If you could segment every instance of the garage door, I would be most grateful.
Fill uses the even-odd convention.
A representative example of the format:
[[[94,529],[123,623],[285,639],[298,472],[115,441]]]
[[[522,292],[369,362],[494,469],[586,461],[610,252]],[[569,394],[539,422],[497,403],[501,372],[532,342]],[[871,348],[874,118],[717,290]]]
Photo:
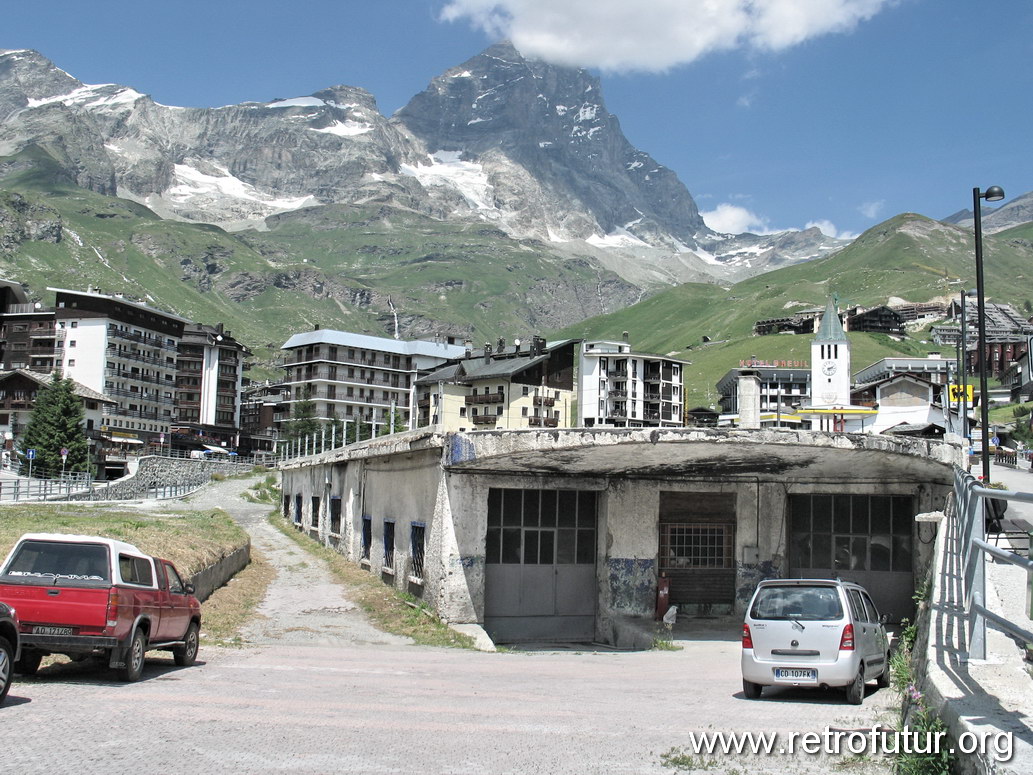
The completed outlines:
[[[880,612],[889,614],[892,621],[914,617],[914,587],[912,533],[914,522],[914,504],[911,496],[839,495],[794,495],[789,497],[790,517],[790,576],[796,578],[839,578],[861,584],[868,590]]]
[[[718,613],[731,610],[735,593],[735,563],[734,559],[736,503],[735,494],[696,492],[660,492],[658,570],[670,580],[670,602],[682,607],[683,611],[700,612],[712,611]]]
[[[597,585],[595,568],[597,505],[596,493],[589,491],[491,488],[488,497],[485,580],[485,629],[496,642],[529,642],[533,641],[586,642],[594,640]]]

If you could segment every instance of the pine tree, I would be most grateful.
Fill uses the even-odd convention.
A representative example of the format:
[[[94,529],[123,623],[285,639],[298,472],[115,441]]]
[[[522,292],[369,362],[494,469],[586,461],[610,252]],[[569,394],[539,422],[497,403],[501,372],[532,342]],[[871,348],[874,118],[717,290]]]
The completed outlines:
[[[23,453],[29,449],[37,450],[32,472],[37,476],[57,476],[62,470],[82,472],[90,469],[89,449],[83,426],[84,422],[84,413],[82,401],[74,392],[74,382],[55,373],[51,383],[40,388],[37,394],[35,405],[20,444]],[[61,449],[68,449],[67,461],[62,461]]]
[[[286,438],[291,441],[308,437],[317,432],[321,426],[316,417],[316,404],[311,398],[311,387],[306,385],[302,390],[300,400],[294,403],[292,410],[291,417],[286,430]]]

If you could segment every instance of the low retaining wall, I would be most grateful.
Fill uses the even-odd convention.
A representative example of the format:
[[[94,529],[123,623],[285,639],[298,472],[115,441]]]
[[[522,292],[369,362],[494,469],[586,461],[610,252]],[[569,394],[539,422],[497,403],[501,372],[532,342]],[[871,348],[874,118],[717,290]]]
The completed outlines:
[[[250,560],[250,539],[245,544],[237,548],[213,564],[194,574],[188,581],[195,586],[195,595],[202,603],[216,590],[223,586],[237,573],[247,566]]]

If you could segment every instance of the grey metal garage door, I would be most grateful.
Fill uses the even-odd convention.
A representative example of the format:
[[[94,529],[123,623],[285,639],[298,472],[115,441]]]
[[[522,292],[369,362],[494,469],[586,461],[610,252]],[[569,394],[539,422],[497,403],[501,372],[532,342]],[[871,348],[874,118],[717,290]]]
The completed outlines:
[[[491,488],[488,499],[485,580],[485,629],[495,642],[523,642],[538,641],[579,642],[594,640],[597,585],[595,568],[597,503],[596,493],[589,491]]]
[[[914,511],[913,498],[906,496],[847,495],[794,495],[789,497],[790,517],[790,576],[796,578],[825,578],[838,577],[861,584],[868,590],[880,612],[889,614],[893,621],[914,617],[913,539]]]

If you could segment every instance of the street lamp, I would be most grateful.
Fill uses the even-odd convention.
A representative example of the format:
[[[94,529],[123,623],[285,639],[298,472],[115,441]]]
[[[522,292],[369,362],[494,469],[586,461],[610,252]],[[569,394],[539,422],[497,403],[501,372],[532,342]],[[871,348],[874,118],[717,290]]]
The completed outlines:
[[[1000,186],[991,186],[984,193],[977,187],[973,189],[974,235],[977,290],[978,318],[979,371],[981,400],[982,456],[983,485],[987,486],[990,481],[989,436],[989,422],[987,372],[985,297],[982,248],[981,199],[989,201],[1001,201],[1006,195]]]

